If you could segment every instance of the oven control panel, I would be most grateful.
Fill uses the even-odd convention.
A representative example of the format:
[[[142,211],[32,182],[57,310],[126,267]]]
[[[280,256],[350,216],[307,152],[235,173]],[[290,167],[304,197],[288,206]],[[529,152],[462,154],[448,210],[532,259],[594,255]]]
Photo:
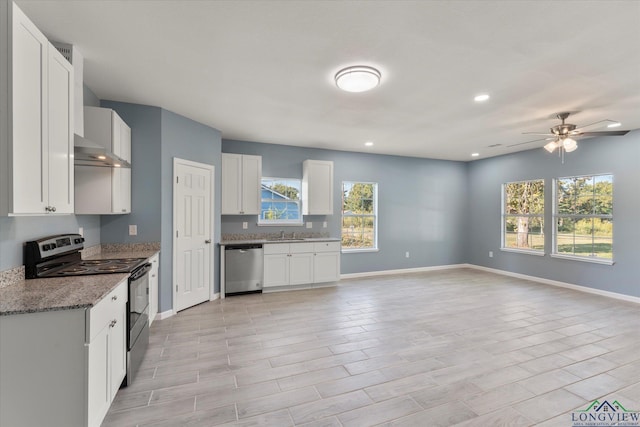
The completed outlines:
[[[68,234],[66,235],[61,235],[51,236],[31,242],[27,242],[27,246],[28,250],[39,253],[39,258],[43,259],[73,251],[78,251],[83,249],[84,238],[78,234]]]

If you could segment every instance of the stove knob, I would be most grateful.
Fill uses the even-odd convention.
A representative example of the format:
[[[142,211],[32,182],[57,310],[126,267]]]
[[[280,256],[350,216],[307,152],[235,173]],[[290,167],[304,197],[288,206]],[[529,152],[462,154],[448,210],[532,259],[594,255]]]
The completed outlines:
[[[54,243],[53,243],[49,245],[50,247],[50,249],[54,249],[58,246]]]
[[[42,249],[43,251],[47,251],[51,249],[51,248],[49,244],[44,244],[43,246],[42,244]]]

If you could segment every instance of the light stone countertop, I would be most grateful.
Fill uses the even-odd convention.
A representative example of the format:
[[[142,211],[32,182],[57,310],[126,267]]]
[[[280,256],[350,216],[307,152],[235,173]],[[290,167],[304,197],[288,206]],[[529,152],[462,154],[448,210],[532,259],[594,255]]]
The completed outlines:
[[[128,279],[129,273],[111,273],[105,274],[33,279],[22,280],[0,289],[0,316],[60,310],[67,310],[91,307],[96,304],[124,280]],[[148,258],[156,254],[158,250],[144,250],[140,251],[105,252],[85,258],[89,260],[125,258]]]
[[[224,240],[220,242],[220,246],[232,245],[255,244],[267,244],[290,243],[320,242],[339,242],[342,240],[339,238],[321,237],[316,238],[284,239],[258,239],[236,240]]]

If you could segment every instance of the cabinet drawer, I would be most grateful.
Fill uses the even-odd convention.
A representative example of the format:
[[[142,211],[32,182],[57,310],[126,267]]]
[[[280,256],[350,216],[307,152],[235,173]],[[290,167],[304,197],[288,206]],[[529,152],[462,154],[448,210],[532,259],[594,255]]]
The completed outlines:
[[[87,342],[89,344],[99,332],[112,321],[121,317],[118,315],[126,304],[128,296],[128,282],[126,278],[113,290],[99,302],[88,311],[88,320],[87,322],[88,328],[86,336]]]
[[[339,252],[341,248],[341,243],[339,242],[317,242],[315,243],[314,244],[314,252],[318,253],[321,252]]]
[[[285,244],[279,243],[281,244],[267,244],[263,245],[263,253],[264,255],[275,254],[288,254],[289,252],[289,244]]]
[[[291,254],[296,253],[312,253],[314,249],[314,244],[309,242],[310,243],[294,243],[290,244],[290,252]]]

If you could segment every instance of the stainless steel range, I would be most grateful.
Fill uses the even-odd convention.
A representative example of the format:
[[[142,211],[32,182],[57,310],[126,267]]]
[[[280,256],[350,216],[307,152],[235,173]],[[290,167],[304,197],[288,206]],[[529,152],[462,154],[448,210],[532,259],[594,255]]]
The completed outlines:
[[[25,269],[25,278],[29,279],[119,273],[130,273],[128,281],[127,322],[127,374],[124,381],[125,386],[131,384],[139,367],[148,346],[149,332],[148,320],[149,310],[149,285],[148,274],[151,268],[151,264],[146,262],[146,258],[126,258],[91,260],[82,260],[80,252],[83,248],[84,238],[77,234],[65,234],[45,237],[34,241],[26,242],[24,255]]]

